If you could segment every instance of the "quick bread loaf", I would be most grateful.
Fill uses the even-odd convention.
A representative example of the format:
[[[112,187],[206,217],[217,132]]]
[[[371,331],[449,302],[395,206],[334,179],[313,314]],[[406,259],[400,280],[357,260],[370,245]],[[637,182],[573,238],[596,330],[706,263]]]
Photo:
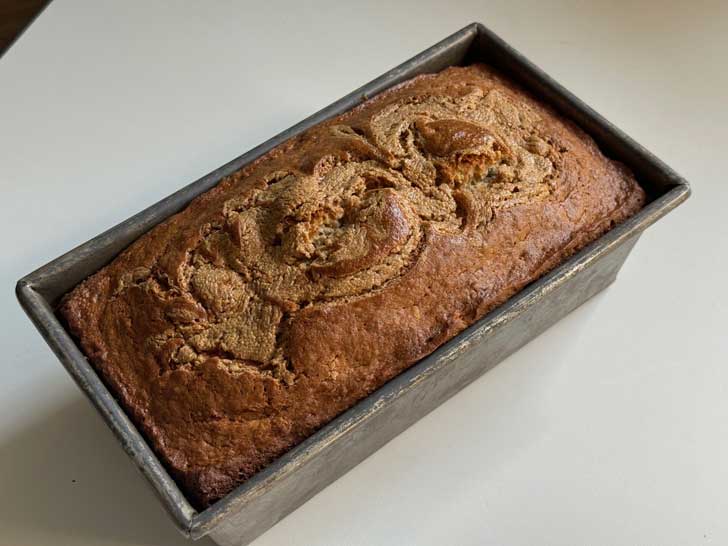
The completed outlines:
[[[589,136],[485,65],[472,65],[412,79],[288,141],[224,180],[181,211],[140,238],[112,262],[66,295],[59,310],[84,352],[192,502],[198,509],[208,506],[322,426],[640,208],[646,197],[627,168],[604,157]]]

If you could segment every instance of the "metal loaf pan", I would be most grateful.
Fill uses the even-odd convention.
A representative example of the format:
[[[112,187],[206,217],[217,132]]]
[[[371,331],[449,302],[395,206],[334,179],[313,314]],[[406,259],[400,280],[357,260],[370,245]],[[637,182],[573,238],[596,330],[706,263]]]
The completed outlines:
[[[19,280],[16,288],[19,301],[43,337],[119,439],[123,447],[146,478],[182,533],[193,539],[208,535],[222,546],[240,546],[248,543],[484,372],[611,283],[643,230],[684,201],[690,195],[689,183],[571,94],[482,25],[475,22],[289,129],[170,196]],[[195,511],[54,314],[54,307],[65,292],[110,261],[133,240],[187,205],[194,198],[217,184],[219,180],[282,142],[321,121],[341,113],[393,85],[420,74],[481,60],[502,71],[573,120],[595,139],[606,154],[630,166],[649,195],[648,206],[517,295],[420,362],[369,396],[212,506],[199,513]]]

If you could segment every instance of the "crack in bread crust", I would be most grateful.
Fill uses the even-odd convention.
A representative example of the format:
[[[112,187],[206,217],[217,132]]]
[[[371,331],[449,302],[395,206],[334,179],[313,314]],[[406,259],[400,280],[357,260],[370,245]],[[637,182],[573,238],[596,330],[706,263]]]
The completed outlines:
[[[645,195],[625,168],[605,158],[588,136],[487,67],[474,65],[416,78],[288,141],[234,174],[130,246],[116,260],[67,295],[60,310],[88,356],[196,505],[205,507],[357,401],[436,348],[562,260],[641,207]]]

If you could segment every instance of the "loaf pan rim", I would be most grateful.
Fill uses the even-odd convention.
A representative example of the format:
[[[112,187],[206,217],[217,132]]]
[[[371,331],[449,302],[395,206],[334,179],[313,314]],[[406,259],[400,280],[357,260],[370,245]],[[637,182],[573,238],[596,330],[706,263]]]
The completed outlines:
[[[200,538],[223,522],[227,514],[236,511],[249,499],[264,492],[265,487],[296,468],[290,466],[293,459],[313,456],[311,449],[341,433],[340,428],[360,416],[367,407],[395,394],[395,390],[450,354],[456,346],[486,328],[499,327],[507,323],[508,317],[544,290],[552,290],[579,267],[613,249],[623,241],[641,232],[688,198],[691,192],[688,182],[538,68],[482,24],[472,23],[438,43],[203,177],[26,275],[16,284],[16,294],[21,305],[61,362],[99,412],[120,441],[124,449],[147,479],[180,531],[191,538]],[[252,160],[274,146],[327,117],[334,115],[337,108],[350,102],[360,102],[395,84],[413,67],[457,43],[475,39],[480,34],[505,48],[507,53],[566,101],[579,108],[582,113],[610,131],[635,151],[641,154],[672,183],[672,188],[650,202],[639,212],[601,237],[543,277],[514,296],[507,302],[329,423],[320,430],[214,504],[199,513],[194,509],[121,407],[103,383],[54,312],[53,297],[49,296],[49,287],[55,279],[82,263],[97,246],[102,248],[114,237],[125,232],[133,222],[146,223],[162,209],[165,214],[148,227],[155,225],[175,213],[175,203],[186,201],[214,186],[222,177]]]

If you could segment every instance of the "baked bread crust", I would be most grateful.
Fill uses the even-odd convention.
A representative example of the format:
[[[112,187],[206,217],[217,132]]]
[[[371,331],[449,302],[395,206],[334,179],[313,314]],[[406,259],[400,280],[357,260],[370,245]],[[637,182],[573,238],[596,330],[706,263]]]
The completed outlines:
[[[203,509],[344,411],[641,207],[646,197],[627,168],[604,157],[589,136],[485,65],[472,65],[414,78],[285,143],[224,180],[180,212],[137,240],[111,263],[76,287],[58,309],[89,359],[194,504]]]

